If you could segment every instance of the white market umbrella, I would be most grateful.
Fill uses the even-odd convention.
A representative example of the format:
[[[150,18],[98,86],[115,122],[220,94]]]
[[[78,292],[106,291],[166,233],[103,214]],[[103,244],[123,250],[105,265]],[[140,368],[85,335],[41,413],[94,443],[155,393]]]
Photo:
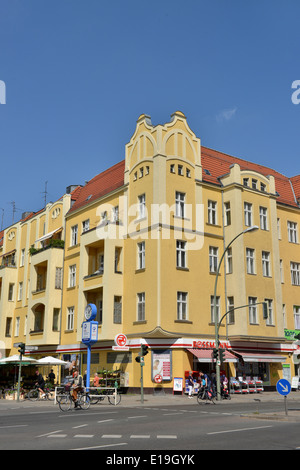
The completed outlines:
[[[14,365],[19,365],[20,361],[20,359],[19,355],[14,355],[9,357],[1,359],[0,360],[0,365],[11,364],[11,365],[16,364]],[[36,359],[30,357],[24,356],[22,356],[22,365],[29,364],[36,364],[38,363]]]
[[[49,356],[48,356],[41,359],[37,360],[37,364],[44,365],[66,365],[69,363],[60,359]]]

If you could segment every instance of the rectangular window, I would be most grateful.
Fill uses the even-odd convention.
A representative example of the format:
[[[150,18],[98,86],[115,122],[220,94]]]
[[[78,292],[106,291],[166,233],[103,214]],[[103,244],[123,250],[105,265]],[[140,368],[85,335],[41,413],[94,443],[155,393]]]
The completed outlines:
[[[247,274],[255,274],[255,251],[254,249],[246,248],[246,260],[247,270]]]
[[[246,226],[252,226],[252,204],[245,202],[244,205],[244,222]]]
[[[138,218],[140,219],[146,217],[146,207],[145,198],[145,194],[141,194],[143,195],[138,196]]]
[[[74,306],[67,308],[67,326],[66,324],[67,331],[72,331],[74,328]]]
[[[138,252],[138,269],[145,269],[145,243],[144,241],[137,244]]]
[[[187,307],[187,301],[188,293],[186,292],[177,292],[177,320],[187,320],[187,314],[188,316]]]
[[[227,274],[231,274],[233,271],[233,266],[232,251],[232,247],[229,247],[227,250],[226,257],[227,263],[226,270]]]
[[[256,324],[258,323],[257,318],[257,305],[254,304],[257,304],[257,298],[255,297],[249,297],[248,301],[249,307],[249,323],[252,324]]]
[[[284,283],[284,270],[283,261],[284,260],[280,259],[280,273],[281,283]]]
[[[76,265],[71,265],[69,268],[69,287],[75,287],[76,285]]]
[[[208,203],[208,222],[209,224],[216,225],[217,223],[217,202],[209,200]]]
[[[220,298],[218,295],[216,298],[216,319],[218,323],[220,319]],[[215,323],[215,319],[214,304],[214,296],[211,296],[211,323]]]
[[[231,225],[231,211],[230,202],[225,202],[224,204],[225,226],[227,226]]]
[[[20,322],[20,317],[16,317],[15,324],[15,331],[14,336],[17,337],[19,336]]]
[[[82,222],[82,231],[83,233],[88,231],[90,226],[90,220],[88,219]]]
[[[58,308],[54,308],[53,311],[53,316],[52,331],[56,332],[59,331],[59,321],[60,309]]]
[[[269,299],[264,299],[265,302],[267,302],[268,308],[268,317],[266,321],[266,324],[269,325],[274,325],[273,305],[273,300]]]
[[[294,306],[293,310],[294,316],[294,328],[298,330],[300,330],[300,306]]]
[[[55,278],[55,289],[62,289],[62,268],[60,267],[56,267]]]
[[[143,292],[137,294],[137,321],[145,321],[145,292]]]
[[[119,206],[115,206],[114,208],[113,206],[112,213],[112,221],[114,222],[118,222],[119,220]]]
[[[290,263],[291,271],[291,279],[292,285],[299,286],[300,284],[300,264],[298,263],[292,262]]]
[[[6,337],[11,337],[12,322],[12,318],[11,317],[7,317],[6,319],[5,336]]]
[[[269,277],[271,276],[270,259],[270,253],[265,251],[262,251],[262,266],[263,276],[265,277]]]
[[[8,301],[13,301],[14,297],[14,283],[10,283],[9,285],[8,296]]]
[[[103,321],[103,301],[101,298],[98,302],[98,306],[96,320],[97,322],[98,320],[98,324],[101,325],[102,325]]]
[[[267,215],[267,208],[261,207],[259,208],[260,220],[260,226],[261,230],[268,230]]]
[[[186,268],[187,266],[187,259],[186,246],[186,242],[184,241],[177,240],[176,243],[176,267],[179,268]]]
[[[20,263],[20,267],[24,266],[25,258],[25,249],[23,249],[21,250]]]
[[[234,308],[234,297],[230,296],[227,301],[227,311],[229,312],[227,318],[228,318],[228,322],[229,324],[233,324],[235,323]]]
[[[122,298],[119,296],[114,296],[114,309],[113,322],[116,324],[121,324],[122,322]]]
[[[18,295],[18,301],[21,301],[22,300],[23,288],[23,282],[19,282]]]
[[[288,241],[292,243],[298,243],[297,225],[297,223],[291,222],[289,220],[288,225]]]
[[[78,225],[76,225],[71,227],[71,246],[73,246],[77,245],[78,241]]]
[[[209,247],[209,268],[211,273],[216,273],[218,268],[218,248],[216,247]]]
[[[178,217],[184,218],[185,214],[185,193],[177,192],[176,190],[175,200],[176,214],[174,214]]]

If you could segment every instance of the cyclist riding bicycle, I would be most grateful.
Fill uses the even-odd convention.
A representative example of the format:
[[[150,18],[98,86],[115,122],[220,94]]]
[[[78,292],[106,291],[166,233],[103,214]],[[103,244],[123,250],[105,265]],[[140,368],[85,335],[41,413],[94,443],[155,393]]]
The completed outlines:
[[[37,376],[37,382],[34,384],[36,385],[38,389],[41,393],[42,398],[45,397],[44,386],[45,388],[45,382],[42,375],[40,374],[38,370],[37,369],[35,373]]]
[[[83,390],[83,379],[81,375],[80,376],[77,370],[74,373],[74,377],[72,386],[71,387],[71,392],[72,400],[73,400],[75,404],[75,408],[79,408],[77,396],[78,392],[84,391]]]

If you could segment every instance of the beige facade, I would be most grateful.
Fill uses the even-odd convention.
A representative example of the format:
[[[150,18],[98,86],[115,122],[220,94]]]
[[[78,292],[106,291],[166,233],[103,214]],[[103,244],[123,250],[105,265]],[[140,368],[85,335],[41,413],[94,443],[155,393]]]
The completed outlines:
[[[231,309],[220,328],[220,340],[232,354],[224,365],[226,372],[234,376],[260,376],[266,386],[274,386],[279,378],[298,373],[297,346],[293,336],[300,327],[300,268],[299,235],[300,212],[295,191],[291,193],[291,181],[273,170],[202,147],[200,140],[189,127],[183,113],[175,112],[168,124],[153,126],[147,115],[139,116],[135,132],[125,148],[125,160],[99,175],[80,188],[74,197],[70,194],[5,230],[3,234],[2,259],[7,261],[14,253],[14,262],[0,269],[0,336],[7,354],[14,353],[13,343],[21,341],[38,347],[37,357],[50,354],[75,362],[84,373],[86,348],[81,341],[85,306],[92,302],[98,309],[98,342],[94,344],[91,372],[116,369],[126,373],[126,385],[136,390],[140,385],[140,365],[135,361],[142,343],[149,345],[149,355],[145,356],[144,384],[147,389],[162,387],[172,390],[174,377],[183,377],[188,370],[212,370],[214,366],[210,358],[203,357],[215,346],[215,324],[212,305],[217,266],[228,243],[248,227],[258,225],[258,230],[238,237],[229,250],[221,267],[217,290],[218,318]],[[127,336],[129,352],[113,350],[115,336],[121,333]],[[268,301],[268,320],[263,319],[261,302]],[[64,244],[48,242],[59,238]],[[154,376],[162,376],[162,381],[155,382]],[[164,363],[163,370],[155,367]]]

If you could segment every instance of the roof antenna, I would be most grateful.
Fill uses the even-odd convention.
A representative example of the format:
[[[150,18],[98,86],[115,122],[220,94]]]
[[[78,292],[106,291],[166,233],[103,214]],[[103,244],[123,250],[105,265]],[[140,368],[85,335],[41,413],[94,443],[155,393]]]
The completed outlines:
[[[41,193],[44,194],[44,207],[46,206],[47,202],[47,196],[48,194],[47,189],[47,185],[48,181],[46,181],[45,184],[45,190]]]

